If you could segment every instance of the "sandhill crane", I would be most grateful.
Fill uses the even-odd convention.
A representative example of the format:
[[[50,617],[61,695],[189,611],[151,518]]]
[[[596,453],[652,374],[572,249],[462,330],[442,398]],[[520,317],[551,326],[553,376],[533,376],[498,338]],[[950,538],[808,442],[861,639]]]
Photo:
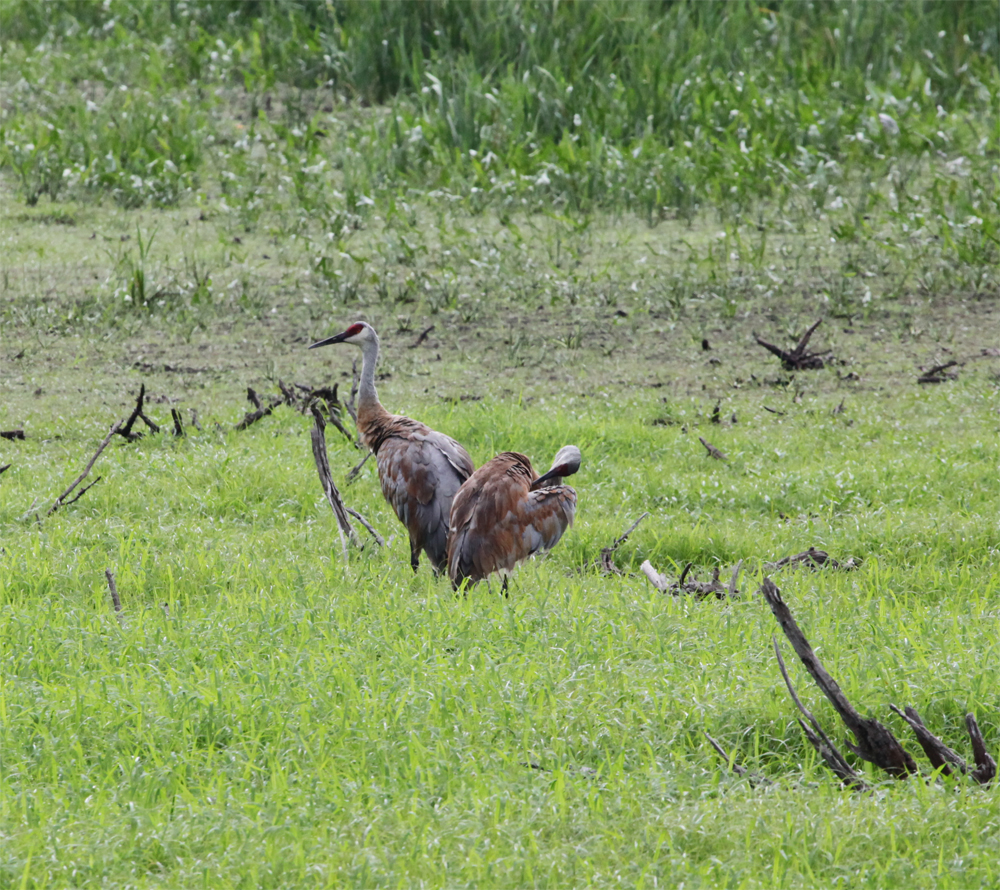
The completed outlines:
[[[474,464],[465,449],[453,439],[410,418],[388,413],[378,399],[375,384],[375,368],[379,355],[379,339],[374,329],[366,322],[357,322],[341,333],[312,344],[309,349],[342,342],[359,346],[362,352],[362,366],[357,408],[357,422],[362,442],[375,454],[382,493],[410,534],[411,567],[417,571],[421,549],[425,552],[437,574],[446,566],[448,521],[453,498],[461,486],[474,472]]]
[[[567,445],[558,452],[549,471],[539,478],[526,455],[513,452],[501,453],[480,468],[463,484],[452,504],[448,545],[448,564],[450,580],[457,589],[465,578],[474,584],[496,571],[503,576],[502,591],[506,592],[509,575],[518,564],[537,553],[552,549],[573,521],[577,500],[576,491],[560,481],[579,470],[581,459],[577,446]]]

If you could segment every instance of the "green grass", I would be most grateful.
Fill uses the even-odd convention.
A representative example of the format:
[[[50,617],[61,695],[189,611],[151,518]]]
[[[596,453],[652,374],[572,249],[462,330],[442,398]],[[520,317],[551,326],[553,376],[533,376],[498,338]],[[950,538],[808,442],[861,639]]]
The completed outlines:
[[[766,562],[815,546],[863,561],[858,571],[781,571],[774,576],[809,639],[853,703],[918,748],[888,705],[915,705],[933,732],[966,757],[965,712],[975,712],[991,753],[1000,753],[1000,527],[997,522],[1000,181],[997,170],[997,27],[995,3],[569,3],[17,2],[0,4],[0,430],[25,429],[25,441],[1,440],[0,594],[0,887],[765,886],[1000,887],[998,792],[957,781],[889,781],[862,765],[874,794],[843,791],[803,738],[770,647],[776,624],[756,592]],[[240,434],[247,385],[270,394],[279,380],[349,386],[353,350],[304,348],[359,317],[373,322],[384,344],[378,385],[385,404],[457,437],[479,465],[503,449],[521,450],[542,466],[568,441],[582,449],[577,523],[551,555],[521,568],[507,600],[481,586],[460,599],[425,567],[413,576],[401,527],[383,500],[371,464],[349,488],[341,483],[360,454],[328,428],[331,464],[346,497],[389,541],[343,556],[312,462],[308,418],[284,407]],[[115,420],[126,417],[143,382],[149,414],[170,430],[169,408],[180,410],[189,434],[113,443],[92,471],[103,479],[77,502],[44,516]],[[744,560],[739,599],[701,602],[657,593],[638,570],[644,559],[676,578],[688,562],[701,580]],[[819,317],[812,345],[834,353],[825,369],[789,375],[752,337],[789,345]],[[798,693],[839,741],[835,715],[785,648]],[[624,575],[600,576],[590,563],[644,511],[651,514],[613,556]],[[736,780],[705,741],[705,730],[772,785]],[[953,359],[958,379],[920,387],[919,370]],[[125,611],[117,619],[110,604],[104,570],[114,571]],[[724,464],[706,456],[700,435],[729,455]]]

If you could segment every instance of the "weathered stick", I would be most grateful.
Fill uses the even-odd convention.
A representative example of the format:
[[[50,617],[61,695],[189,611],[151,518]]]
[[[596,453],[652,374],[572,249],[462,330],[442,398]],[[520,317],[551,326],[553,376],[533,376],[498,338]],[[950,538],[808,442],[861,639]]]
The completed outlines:
[[[894,777],[903,778],[918,771],[915,762],[888,728],[873,718],[862,718],[849,702],[834,679],[828,673],[818,658],[781,597],[780,591],[770,578],[764,577],[760,591],[786,636],[809,673],[837,711],[846,727],[854,734],[857,744],[846,743],[855,754],[880,767]]]
[[[267,407],[264,407],[258,394],[254,391],[252,387],[248,387],[247,394],[248,400],[254,405],[256,410],[247,413],[243,419],[234,427],[238,431],[244,430],[264,417],[270,415],[274,409],[285,402],[284,398],[277,399],[273,400]]]
[[[23,429],[15,429],[17,430],[0,431],[0,437],[9,440],[25,440],[25,433]]]
[[[350,507],[345,507],[347,513],[359,521],[368,531],[372,535],[379,546],[384,547],[385,543],[384,539],[379,533],[365,518],[362,514]]]
[[[47,516],[53,513],[62,506],[65,500],[89,473],[97,459],[110,442],[113,436],[121,430],[122,422],[118,421],[111,428],[109,432],[99,446],[97,450],[88,463],[83,471],[61,495],[56,500],[47,512]]]
[[[141,433],[131,431],[136,419],[141,419],[154,434],[160,432],[160,427],[146,416],[144,412],[145,386],[142,382],[135,407],[129,417],[121,427],[119,431],[121,435],[129,441],[134,441],[142,437]]]
[[[348,539],[355,544],[360,543],[351,524],[340,494],[333,480],[328,461],[324,429],[325,421],[320,410],[314,403],[312,409],[315,420],[311,435],[313,453],[321,483],[325,494],[336,519],[341,540],[345,564],[348,559]]]
[[[959,364],[958,360],[952,360],[946,363],[937,365],[922,374],[917,380],[917,384],[939,383],[944,382],[949,379],[953,379],[958,375],[950,374],[944,374],[943,372]]]
[[[727,456],[722,452],[702,437],[699,436],[699,440],[706,449],[709,455],[716,459],[723,461],[727,461]]]
[[[120,613],[122,612],[122,608],[116,584],[114,575],[110,569],[106,569],[105,573],[109,589],[115,612]]]
[[[0,467],[0,474],[1,474],[11,467],[12,464],[8,463],[1,466]]]
[[[602,549],[598,558],[594,560],[593,565],[601,569],[604,574],[620,574],[620,572],[614,564],[612,557],[614,553],[629,537],[644,519],[650,515],[648,511],[642,514],[623,534],[613,541],[611,545]]]
[[[764,340],[755,333],[754,336],[757,343],[769,351],[780,359],[785,370],[821,369],[825,366],[823,356],[828,356],[830,352],[819,354],[806,352],[806,347],[813,333],[822,321],[820,318],[803,335],[794,349],[789,352]]]
[[[829,556],[827,552],[810,546],[808,550],[794,555],[782,558],[774,562],[765,564],[764,568],[768,571],[774,571],[789,565],[813,568],[827,567],[837,569],[850,570],[858,568],[862,560],[850,557],[842,563]]]
[[[952,749],[943,743],[929,731],[915,709],[909,706],[903,712],[895,704],[889,704],[890,709],[898,715],[911,727],[933,768],[940,769],[943,775],[952,775],[952,766],[964,774],[968,772],[968,767],[964,759]]]
[[[431,332],[435,329],[435,325],[433,324],[422,331],[414,343],[408,348],[415,348],[419,347]]]
[[[973,749],[974,758],[977,768],[970,773],[974,780],[983,785],[987,785],[997,776],[997,763],[986,750],[983,738],[973,713],[967,713],[965,718]]]
[[[666,591],[669,587],[669,577],[660,573],[654,568],[649,560],[646,560],[641,564],[640,569],[654,587],[661,591]]]
[[[372,455],[372,452],[368,451],[360,462],[349,471],[346,477],[346,485],[352,484],[355,480],[365,464]]]
[[[184,437],[184,431],[180,413],[177,408],[171,408],[171,413],[174,425],[173,435],[176,437]]]
[[[862,790],[867,788],[866,784],[846,760],[822,729],[813,714],[806,709],[797,695],[786,669],[777,639],[771,637],[781,673],[789,693],[799,711],[803,714],[812,726],[812,728],[802,720],[798,721],[810,743],[828,766],[846,785]]]

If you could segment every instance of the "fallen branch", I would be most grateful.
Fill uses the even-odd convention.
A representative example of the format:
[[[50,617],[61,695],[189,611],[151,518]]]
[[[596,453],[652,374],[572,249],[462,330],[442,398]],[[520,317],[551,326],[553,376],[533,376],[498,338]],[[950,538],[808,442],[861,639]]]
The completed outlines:
[[[720,570],[717,566],[713,571],[713,576],[710,582],[686,581],[693,564],[687,562],[677,582],[671,582],[668,576],[658,572],[652,565],[650,561],[646,559],[639,568],[654,587],[659,590],[677,595],[693,595],[699,598],[714,596],[719,599],[739,596],[739,591],[736,586],[738,575],[742,565],[742,559],[735,565],[728,586],[723,586],[720,581]]]
[[[355,544],[361,544],[350,522],[346,508],[331,475],[328,461],[324,429],[325,421],[319,408],[314,402],[312,410],[315,421],[311,435],[312,449],[320,480],[325,494],[336,519],[341,540],[345,564],[348,558],[348,539]]]
[[[867,790],[867,785],[847,761],[822,729],[811,712],[806,709],[797,695],[787,672],[776,637],[771,638],[782,676],[791,697],[797,708],[809,722],[812,728],[802,720],[798,721],[811,744],[824,761],[843,783],[859,790]]]
[[[285,396],[272,400],[268,406],[264,407],[260,398],[252,387],[248,387],[247,392],[247,399],[255,406],[255,410],[247,413],[243,419],[234,427],[238,431],[244,430],[264,417],[270,415],[275,408],[286,403]]]
[[[902,718],[911,727],[933,768],[940,771],[944,775],[952,776],[952,766],[965,775],[968,771],[968,767],[964,759],[952,749],[941,742],[925,725],[916,710],[908,705],[903,712],[895,704],[889,704],[890,709]]]
[[[727,456],[722,452],[702,437],[699,436],[699,440],[706,449],[709,455],[716,459],[723,461],[727,461]]]
[[[346,507],[347,513],[359,521],[374,538],[377,544],[382,547],[385,547],[385,541],[375,528],[371,525],[365,517],[357,511],[350,507]]]
[[[0,431],[0,438],[11,440],[25,440],[25,433],[23,429],[15,429],[17,430]]]
[[[435,329],[435,325],[433,324],[422,331],[414,343],[409,348],[413,349],[419,347],[431,332]]]
[[[771,784],[769,779],[756,773],[751,772],[735,760],[735,754],[729,756],[719,743],[708,732],[703,730],[704,735],[720,757],[726,764],[738,777],[742,778],[746,777],[751,784],[756,785],[767,785]]]
[[[143,382],[140,387],[140,391],[136,401],[136,405],[128,419],[121,426],[119,433],[129,441],[134,441],[142,437],[142,434],[138,432],[133,432],[132,427],[137,419],[142,419],[152,433],[156,433],[160,432],[160,427],[154,422],[148,418],[144,412],[145,386]]]
[[[365,464],[372,455],[372,452],[368,451],[360,462],[351,469],[347,474],[345,484],[348,485],[352,484],[355,480]]]
[[[9,463],[1,466],[0,467],[0,475],[4,472],[12,466],[13,465]]]
[[[980,730],[973,714],[967,713],[965,718],[967,729],[971,739],[974,757],[977,767],[971,774],[974,780],[983,785],[988,785],[997,774],[997,763],[987,752]]]
[[[111,428],[108,434],[101,443],[83,471],[61,495],[56,500],[45,515],[52,515],[59,507],[63,506],[65,500],[86,477],[89,473],[97,459],[110,442],[113,436],[121,430],[122,422],[118,421]],[[73,499],[75,501],[80,495]]]
[[[101,481],[103,477],[98,476],[90,483],[79,490],[74,497],[63,503],[63,506],[68,506],[80,499],[88,490]]]
[[[190,409],[191,417],[191,424],[194,428],[200,432],[203,430],[199,422],[197,410],[193,408]]]
[[[756,342],[776,356],[781,360],[783,368],[790,371],[798,370],[819,369],[824,367],[824,359],[830,357],[830,351],[822,353],[810,353],[806,351],[806,347],[812,335],[823,319],[815,322],[802,336],[793,350],[789,352],[764,340],[754,333]]]
[[[106,569],[105,573],[111,597],[115,612],[120,614],[122,612],[122,608],[114,576],[110,569]]]
[[[933,384],[945,382],[947,380],[957,379],[957,373],[953,373],[947,374],[943,373],[948,369],[956,366],[960,363],[956,360],[952,360],[946,363],[937,365],[920,375],[917,379],[917,384]]]
[[[917,771],[916,764],[890,730],[874,718],[862,718],[821,663],[781,597],[780,591],[770,578],[764,577],[760,591],[783,631],[805,667],[821,690],[830,701],[846,726],[855,736],[856,744],[847,743],[850,749],[858,756],[880,767],[894,777],[903,778]]]
[[[175,408],[171,408],[171,414],[174,424],[173,436],[177,437],[184,437],[184,432],[183,425],[179,411]]]
[[[836,569],[851,570],[858,568],[863,560],[850,557],[842,563],[833,558],[825,551],[811,547],[806,551],[782,558],[774,562],[765,564],[765,571],[775,571],[786,566],[816,568],[824,567]]]
[[[602,549],[598,558],[594,560],[591,565],[600,569],[603,574],[621,574],[621,572],[615,565],[612,557],[615,552],[629,537],[644,519],[650,515],[648,511],[640,515],[624,533],[612,542],[610,546]]]

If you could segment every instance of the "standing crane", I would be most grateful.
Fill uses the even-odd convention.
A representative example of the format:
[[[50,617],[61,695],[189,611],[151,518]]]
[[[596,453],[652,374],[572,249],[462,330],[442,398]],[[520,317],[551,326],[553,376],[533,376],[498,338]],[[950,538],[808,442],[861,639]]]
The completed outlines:
[[[362,366],[357,408],[357,423],[362,442],[375,454],[382,493],[408,531],[413,571],[418,569],[421,549],[425,552],[437,574],[446,566],[448,523],[453,499],[462,485],[474,472],[474,464],[465,449],[453,439],[408,417],[390,414],[379,401],[375,385],[375,368],[379,355],[379,339],[374,329],[366,322],[357,322],[341,333],[310,345],[310,349],[337,343],[349,343],[359,346],[362,352]]]
[[[563,478],[577,472],[582,460],[577,446],[567,445],[558,452],[549,471],[539,478],[527,456],[514,452],[501,453],[480,468],[463,484],[452,504],[448,545],[448,570],[453,586],[457,589],[464,580],[475,583],[497,571],[503,577],[502,592],[506,592],[509,576],[518,564],[536,554],[553,548],[573,521],[577,500],[576,490],[562,482]]]

